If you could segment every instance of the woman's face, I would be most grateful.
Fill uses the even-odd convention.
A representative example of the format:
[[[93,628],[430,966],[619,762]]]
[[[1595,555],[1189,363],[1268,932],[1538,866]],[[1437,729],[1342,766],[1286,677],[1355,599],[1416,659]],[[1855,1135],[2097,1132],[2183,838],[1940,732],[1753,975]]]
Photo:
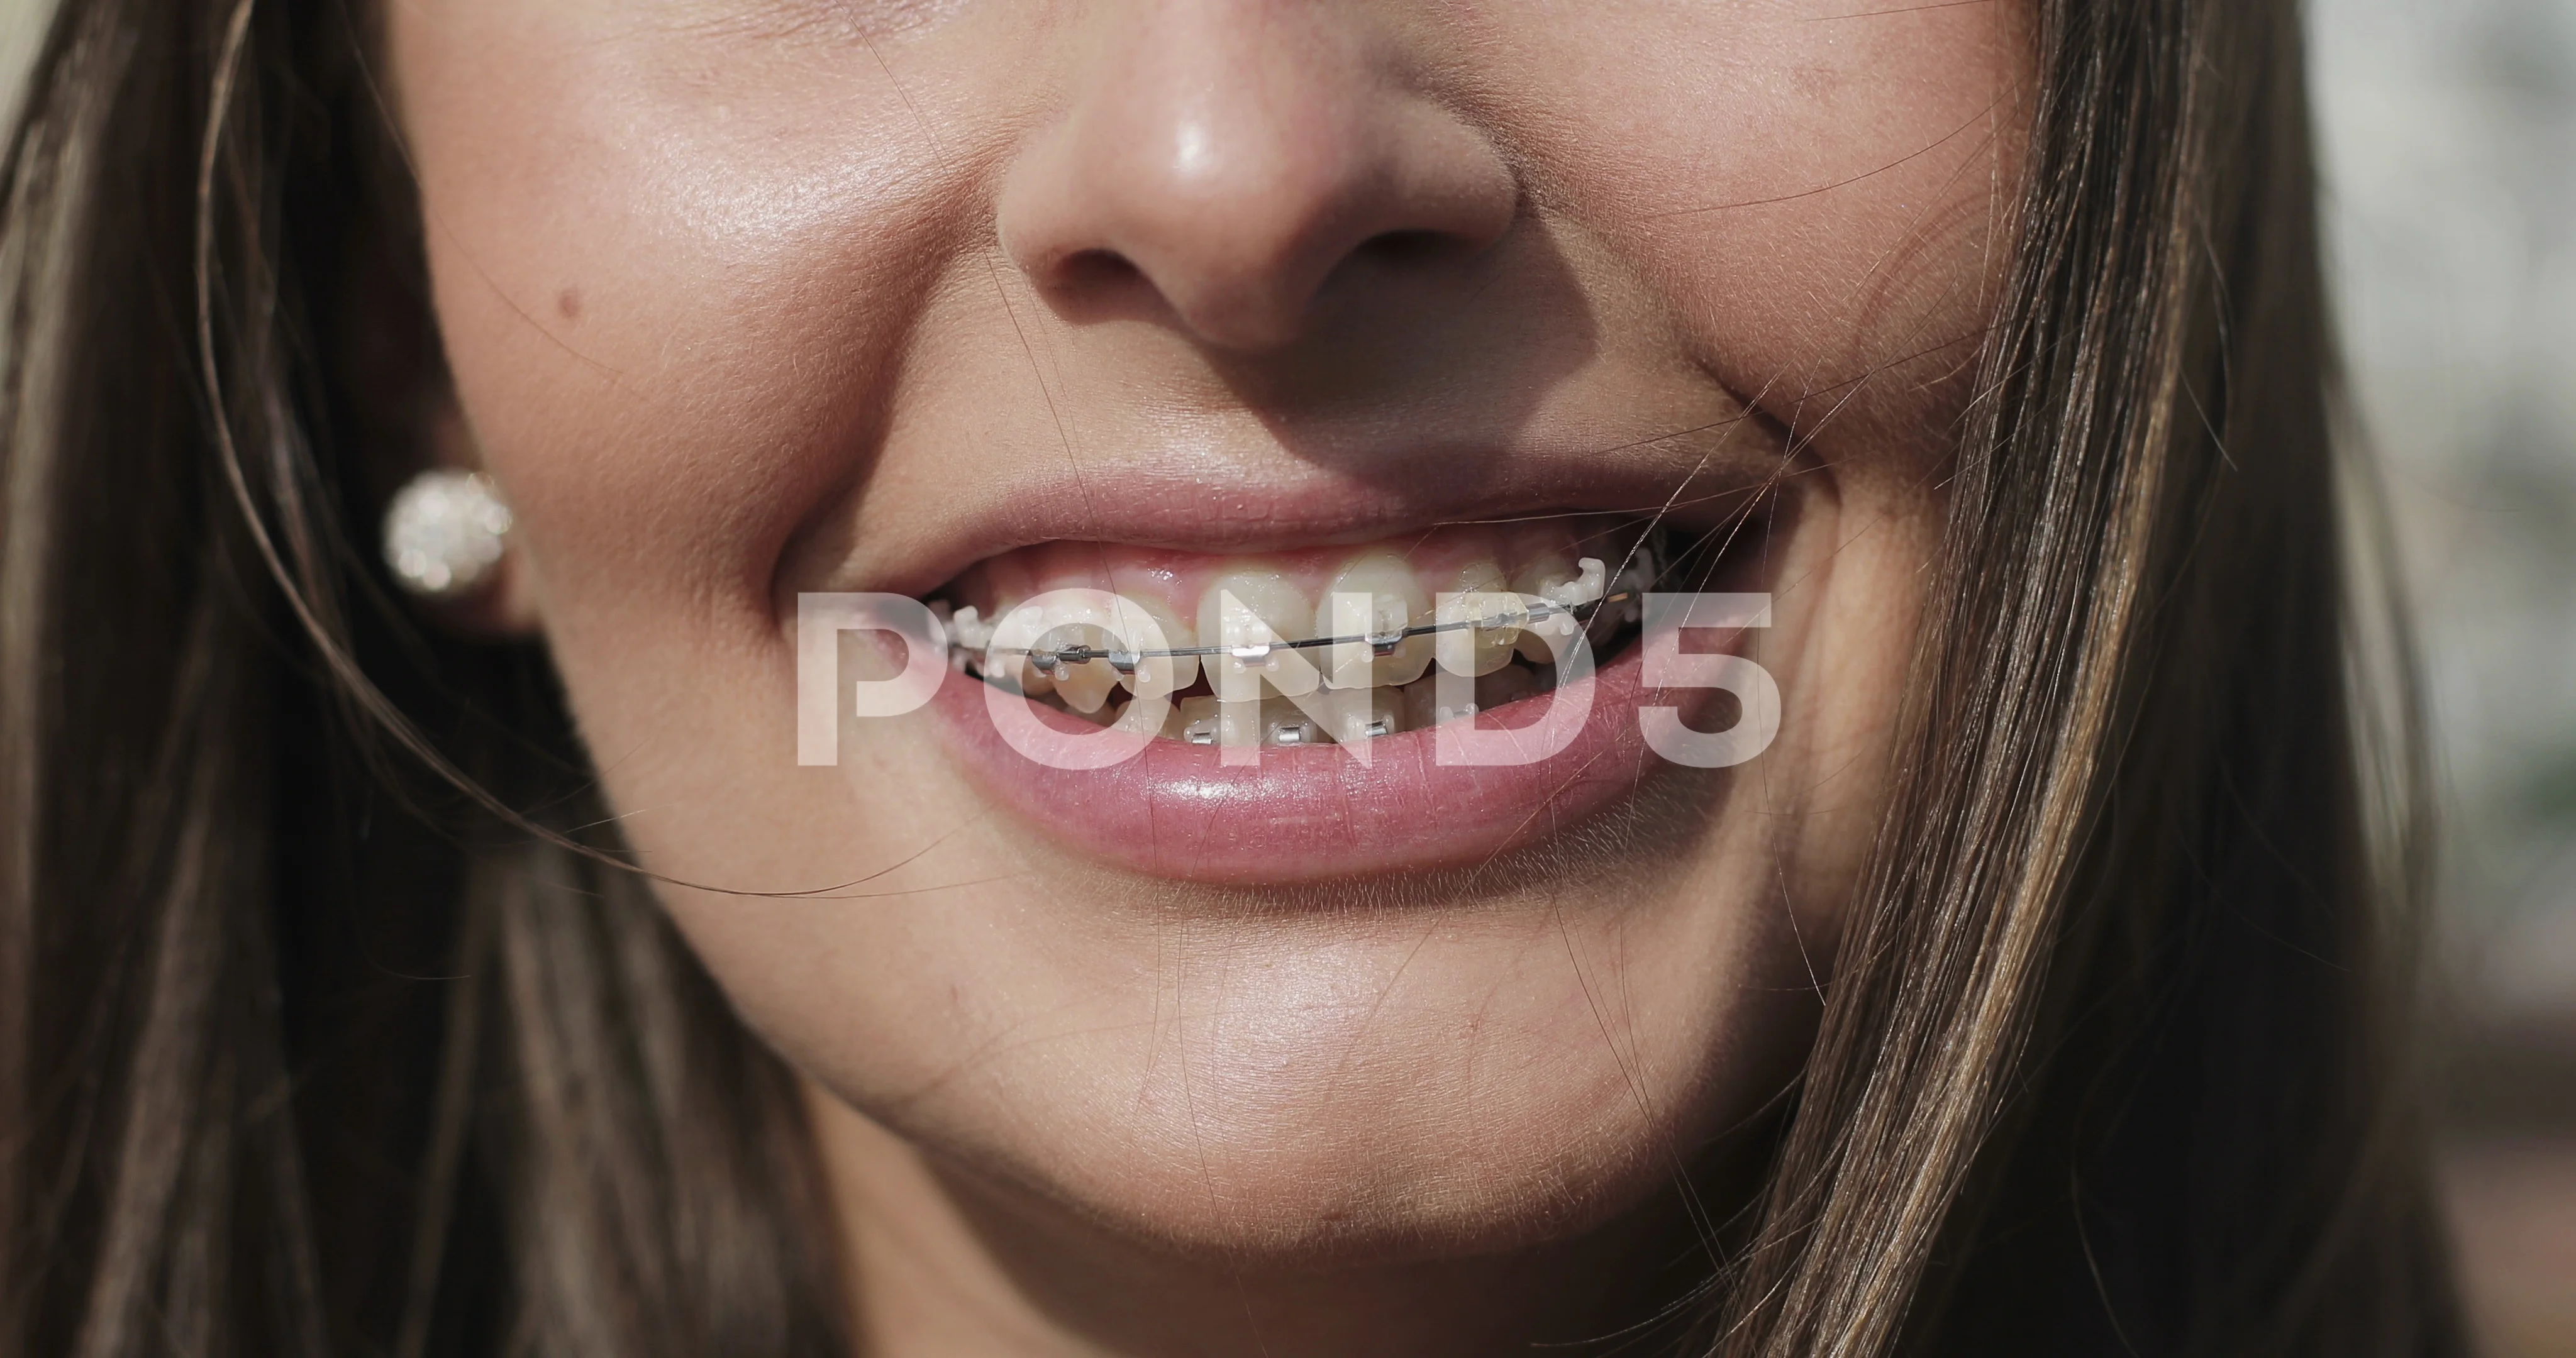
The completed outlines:
[[[2016,6],[1779,0],[405,0],[390,7],[391,73],[422,186],[435,300],[462,426],[515,507],[534,608],[625,836],[672,885],[661,898],[748,1020],[821,1089],[910,1140],[984,1203],[1243,1261],[1463,1255],[1570,1236],[1633,1209],[1791,1076],[1877,815],[1968,365],[1991,303],[2027,58]],[[839,721],[837,766],[798,762],[798,596],[873,591],[1000,613],[1055,585],[1112,589],[1197,643],[1223,632],[1222,588],[1282,638],[1331,634],[1333,589],[1436,623],[1438,593],[1562,586],[1593,556],[1615,576],[1652,525],[1665,588],[1769,594],[1769,627],[1686,630],[1678,648],[1748,657],[1777,684],[1779,734],[1749,763],[1692,768],[1648,745],[1641,708],[1716,729],[1746,706],[1711,689],[1650,686],[1633,626],[1596,618],[1599,676],[1554,693],[1499,629],[1318,658],[1310,699],[1186,731],[1189,704],[1134,759],[1107,769],[1049,768],[996,735],[982,678],[955,672],[920,711]],[[1588,691],[1592,710],[1536,763],[1470,766],[1442,757],[1438,676],[1450,667],[1506,726]],[[1071,672],[1020,715],[1062,735],[1104,686]],[[852,633],[843,684],[885,655]],[[1192,743],[1217,727],[1297,747]]]

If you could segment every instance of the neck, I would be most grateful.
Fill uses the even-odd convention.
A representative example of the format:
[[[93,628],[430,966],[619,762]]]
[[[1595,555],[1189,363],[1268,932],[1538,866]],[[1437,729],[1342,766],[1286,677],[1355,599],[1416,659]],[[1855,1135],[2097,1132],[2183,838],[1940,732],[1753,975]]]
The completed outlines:
[[[1576,1239],[1470,1257],[1371,1263],[1214,1261],[1165,1252],[1091,1222],[1050,1201],[927,1156],[810,1084],[807,1101],[839,1217],[859,1351],[878,1358],[961,1353],[1139,1358],[1216,1353],[1426,1358],[1513,1353],[1603,1339],[1651,1314],[1659,1299],[1708,1274],[1708,1258],[1680,1218],[1678,1193]]]

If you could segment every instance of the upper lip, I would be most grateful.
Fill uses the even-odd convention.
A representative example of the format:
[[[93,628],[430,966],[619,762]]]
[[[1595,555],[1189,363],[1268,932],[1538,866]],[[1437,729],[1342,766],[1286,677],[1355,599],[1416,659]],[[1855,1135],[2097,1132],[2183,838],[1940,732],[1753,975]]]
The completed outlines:
[[[831,587],[927,596],[977,561],[1015,548],[1048,541],[1098,541],[1217,554],[1247,554],[1298,547],[1386,540],[1444,525],[1577,513],[1660,515],[1683,531],[1712,526],[1726,519],[1781,473],[1777,441],[1767,437],[1731,439],[1732,450],[1678,437],[1668,452],[1642,446],[1615,451],[1427,454],[1404,459],[1408,475],[1362,477],[1319,469],[1266,473],[1207,458],[1141,458],[1121,463],[1049,466],[998,485],[965,487],[918,549],[883,563],[869,580],[835,580]]]

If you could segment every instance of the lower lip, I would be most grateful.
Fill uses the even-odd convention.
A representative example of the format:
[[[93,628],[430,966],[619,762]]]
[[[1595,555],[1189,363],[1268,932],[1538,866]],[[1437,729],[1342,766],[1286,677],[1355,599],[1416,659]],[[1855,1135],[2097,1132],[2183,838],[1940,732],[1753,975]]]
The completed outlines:
[[[1646,699],[1640,648],[1633,647],[1585,681],[1595,688],[1590,716],[1565,750],[1530,765],[1497,767],[1441,765],[1429,729],[1378,738],[1367,767],[1336,746],[1264,748],[1258,766],[1223,766],[1220,748],[1157,738],[1131,760],[1104,770],[1055,769],[1024,756],[997,732],[987,711],[986,684],[961,675],[943,683],[930,709],[956,757],[986,794],[1084,856],[1144,875],[1215,884],[1288,884],[1470,866],[1558,833],[1633,794],[1662,763],[1642,740],[1635,712]],[[1520,725],[1550,700],[1545,693],[1497,711],[1500,725]],[[1070,734],[1092,729],[1069,714],[1032,704],[1041,720]]]

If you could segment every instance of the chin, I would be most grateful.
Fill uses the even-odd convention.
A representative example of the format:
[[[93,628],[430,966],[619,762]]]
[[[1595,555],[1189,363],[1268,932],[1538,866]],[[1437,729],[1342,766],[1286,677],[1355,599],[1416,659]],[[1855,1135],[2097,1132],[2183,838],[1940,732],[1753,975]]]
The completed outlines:
[[[887,1049],[923,1050],[917,1013],[881,1018],[875,1041],[796,1009],[764,1027],[826,1091],[918,1148],[977,1212],[1020,1229],[1103,1234],[1149,1252],[1267,1270],[1414,1263],[1535,1248],[1584,1236],[1657,1200],[1669,1205],[1708,1151],[1791,1080],[1814,1011],[1780,1001],[1798,988],[1782,918],[1719,872],[1638,873],[1609,867],[1609,843],[1532,851],[1585,866],[1509,891],[1493,879],[1537,872],[1508,861],[1434,899],[1309,891],[1134,899],[1124,922],[1089,922],[1097,954],[1076,943],[979,954],[947,975],[949,994],[976,987],[959,1013],[988,1013],[933,1061],[890,1071]],[[1653,797],[1673,818],[1703,813],[1699,801]]]
[[[1301,1099],[1285,1088],[1252,1098],[1200,1092],[1198,1110],[1151,1108],[1043,1146],[979,1149],[954,1164],[950,1178],[993,1211],[1025,1220],[1062,1215],[1151,1250],[1263,1271],[1408,1264],[1529,1249],[1584,1236],[1675,1187],[1674,1127],[1645,1121],[1625,1089],[1570,1084],[1460,1100],[1460,1090],[1316,1088]],[[1233,1078],[1221,1069],[1208,1077],[1219,1090]]]

